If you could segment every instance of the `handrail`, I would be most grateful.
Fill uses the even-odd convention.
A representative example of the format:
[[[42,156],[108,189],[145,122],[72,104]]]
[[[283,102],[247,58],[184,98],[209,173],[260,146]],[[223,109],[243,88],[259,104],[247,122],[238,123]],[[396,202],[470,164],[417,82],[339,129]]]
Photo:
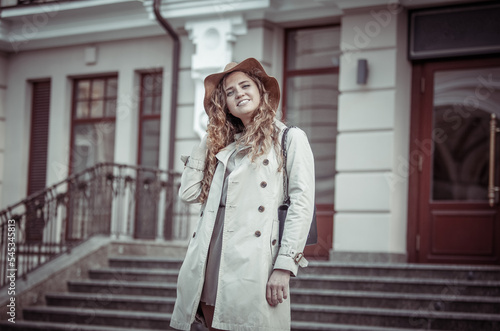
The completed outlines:
[[[1,8],[14,8],[16,7],[27,6],[42,5],[47,3],[51,3],[58,2],[56,3],[66,2],[85,1],[83,0],[17,0],[15,4],[9,5],[1,6]]]
[[[16,277],[22,277],[61,254],[68,252],[75,246],[95,235],[102,235],[146,239],[187,239],[187,218],[191,217],[189,207],[181,202],[177,194],[180,183],[180,173],[148,167],[109,163],[101,163],[73,175],[43,190],[34,193],[22,200],[0,211],[0,287],[5,285],[9,271],[16,271]],[[160,233],[162,225],[166,230]]]

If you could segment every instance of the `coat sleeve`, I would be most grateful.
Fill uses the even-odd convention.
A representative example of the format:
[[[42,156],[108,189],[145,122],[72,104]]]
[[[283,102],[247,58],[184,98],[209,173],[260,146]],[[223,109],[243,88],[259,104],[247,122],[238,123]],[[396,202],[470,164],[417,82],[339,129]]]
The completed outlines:
[[[181,158],[185,165],[181,180],[181,185],[179,191],[179,196],[183,202],[190,203],[196,203],[201,192],[201,181],[203,180],[207,149],[206,140],[207,138],[205,134],[198,146],[195,146],[189,156],[183,155]]]
[[[306,135],[303,131],[297,128],[293,128],[288,131],[287,144],[287,170],[289,181],[289,189],[290,205],[285,222],[281,246],[273,269],[282,269],[291,271],[294,276],[297,275],[299,264],[294,260],[298,253],[302,253],[305,246],[312,219],[314,207],[315,181],[314,160],[311,148]]]

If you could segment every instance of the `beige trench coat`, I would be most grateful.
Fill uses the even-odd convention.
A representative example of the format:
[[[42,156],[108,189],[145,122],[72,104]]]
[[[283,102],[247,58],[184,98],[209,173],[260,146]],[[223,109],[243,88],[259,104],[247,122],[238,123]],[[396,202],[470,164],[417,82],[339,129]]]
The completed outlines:
[[[274,307],[268,304],[266,298],[266,284],[273,269],[286,269],[296,277],[299,265],[293,260],[296,254],[303,251],[313,213],[315,184],[313,155],[306,134],[296,127],[288,131],[288,156],[287,165],[291,203],[288,213],[281,248],[278,244],[278,222],[277,209],[283,199],[283,174],[277,170],[279,165],[275,148],[252,162],[248,156],[244,157],[240,166],[229,175],[221,257],[216,303],[212,326],[219,329],[235,331],[275,330],[290,330],[290,298]],[[217,154],[218,163],[209,194],[189,243],[187,253],[179,273],[177,291],[177,297],[170,325],[176,329],[189,330],[197,312],[203,286],[206,261],[210,241],[219,205],[227,161],[237,145],[232,143]],[[200,183],[203,177],[206,144],[204,139],[198,148],[194,149],[186,164],[182,177],[179,195],[184,202],[195,203],[200,193]],[[280,121],[275,122],[282,131],[286,127]]]

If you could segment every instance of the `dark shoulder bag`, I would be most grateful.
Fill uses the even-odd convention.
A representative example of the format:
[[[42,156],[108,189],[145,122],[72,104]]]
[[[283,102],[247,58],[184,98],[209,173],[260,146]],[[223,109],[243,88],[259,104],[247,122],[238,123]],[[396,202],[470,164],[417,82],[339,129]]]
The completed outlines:
[[[282,204],[278,207],[279,231],[279,244],[281,244],[287,212],[290,204],[290,198],[288,192],[288,185],[289,181],[286,167],[287,161],[287,148],[286,142],[288,130],[293,127],[287,127],[284,131],[282,135],[282,139],[281,143],[283,158],[283,177],[284,175],[283,184],[284,200]],[[306,245],[313,245],[317,243],[317,235],[316,212],[316,206],[314,206],[314,210],[311,225],[307,239]]]

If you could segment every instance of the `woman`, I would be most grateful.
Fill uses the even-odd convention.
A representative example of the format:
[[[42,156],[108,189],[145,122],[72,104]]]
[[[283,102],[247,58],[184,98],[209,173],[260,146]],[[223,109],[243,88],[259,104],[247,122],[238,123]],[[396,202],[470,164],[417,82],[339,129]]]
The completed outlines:
[[[177,298],[170,326],[186,331],[197,316],[212,330],[290,330],[289,277],[297,275],[299,265],[307,265],[302,253],[310,226],[314,203],[314,160],[306,135],[298,128],[289,129],[287,139],[287,169],[291,202],[280,247],[278,243],[278,206],[283,202],[283,165],[280,139],[286,126],[275,119],[280,97],[279,85],[276,79],[267,75],[258,60],[250,58],[238,63],[229,63],[223,72],[210,75],[205,80],[205,93],[204,106],[209,118],[207,134],[188,157],[183,157],[185,165],[179,194],[184,202],[202,204],[201,213],[178,278]]]

